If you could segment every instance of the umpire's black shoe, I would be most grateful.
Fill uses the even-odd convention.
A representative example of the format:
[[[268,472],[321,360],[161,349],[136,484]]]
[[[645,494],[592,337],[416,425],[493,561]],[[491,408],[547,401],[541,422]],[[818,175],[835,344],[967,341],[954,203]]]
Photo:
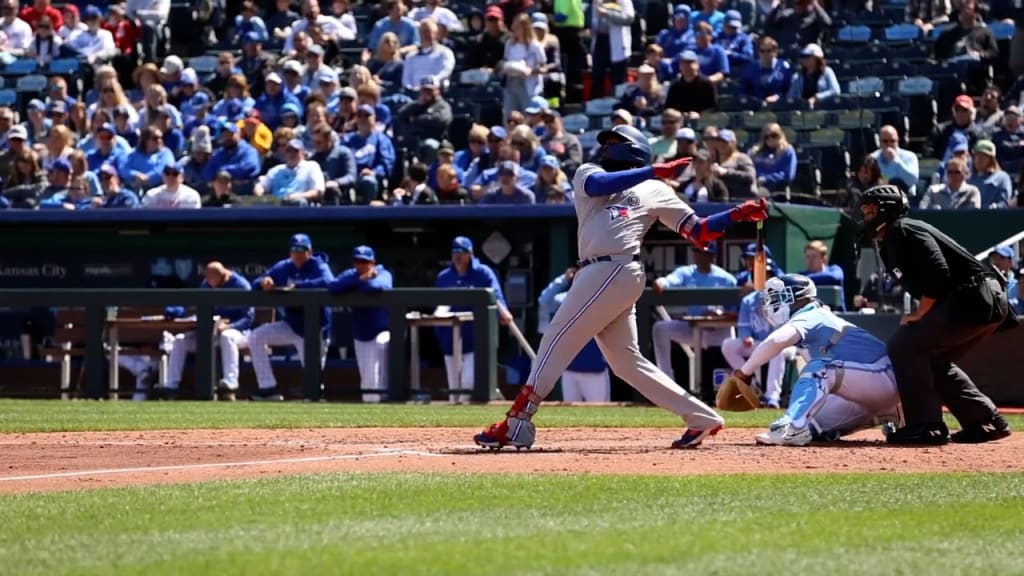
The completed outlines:
[[[966,426],[961,430],[952,434],[950,440],[955,443],[968,444],[984,443],[1001,439],[1010,435],[1011,431],[1009,425],[1000,414],[996,414],[990,419],[982,423]]]
[[[949,440],[949,430],[943,422],[930,424],[920,424],[910,425],[896,430],[887,435],[886,439],[887,443],[897,445],[905,445],[938,446],[947,444]]]

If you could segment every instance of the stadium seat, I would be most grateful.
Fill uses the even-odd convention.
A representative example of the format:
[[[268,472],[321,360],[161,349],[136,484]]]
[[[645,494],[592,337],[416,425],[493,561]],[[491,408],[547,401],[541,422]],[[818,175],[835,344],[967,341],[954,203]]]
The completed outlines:
[[[719,128],[732,126],[730,114],[726,112],[706,112],[701,114],[696,127],[698,130],[702,130],[710,126],[720,127]]]
[[[40,75],[29,75],[18,78],[15,86],[15,90],[20,93],[41,93],[46,89],[49,80],[46,76]]]
[[[867,96],[884,93],[885,89],[884,81],[880,78],[876,76],[870,76],[855,79],[847,84],[846,91],[847,94],[862,96]]]
[[[589,153],[589,151],[597,145],[597,136],[601,130],[590,130],[580,135],[579,138],[580,143],[585,155]]]
[[[218,63],[218,57],[214,55],[205,55],[189,59],[188,64],[200,77],[209,74],[213,74],[216,70]]]
[[[615,108],[619,101],[619,100],[613,97],[604,97],[586,102],[585,107],[585,114],[589,116],[599,117],[606,116],[610,116],[612,112]]]
[[[917,41],[921,35],[921,30],[915,25],[911,23],[900,23],[889,27],[884,30],[884,39],[889,45],[911,43]]]
[[[987,26],[997,41],[1002,40],[1009,40],[1013,38],[1015,31],[1015,24],[1004,22],[990,22]]]
[[[63,58],[52,61],[48,67],[48,73],[52,75],[68,76],[75,77],[80,73],[81,65],[80,61],[76,58]]]
[[[791,115],[790,124],[796,131],[812,131],[822,129],[827,123],[827,112],[820,110],[795,112]]]
[[[872,35],[872,31],[870,27],[865,25],[849,25],[843,27],[838,31],[836,39],[839,43],[848,44],[863,44],[871,41]]]
[[[906,64],[921,64],[927,62],[930,57],[930,46],[924,43],[915,43],[905,46],[895,46],[890,49],[890,60]]]
[[[769,109],[776,112],[788,112],[801,111],[806,108],[806,103],[801,99],[784,97],[786,98],[781,98],[773,104],[768,105]]]
[[[565,115],[562,119],[563,128],[567,132],[575,134],[579,134],[585,131],[589,128],[590,118],[584,114],[580,113]]]
[[[764,125],[778,122],[777,116],[774,112],[766,111],[752,112],[740,115],[739,119],[741,127],[746,130],[755,131],[760,131]]]
[[[485,85],[490,82],[492,75],[490,72],[480,69],[471,69],[469,70],[465,70],[460,73],[458,79],[458,83],[464,85]]]
[[[6,106],[10,107],[15,105],[18,100],[17,94],[14,90],[6,89],[0,89],[0,106]]]
[[[35,60],[29,59],[18,59],[7,65],[3,70],[3,75],[8,76],[18,76],[32,74],[36,73],[38,69],[38,64]]]

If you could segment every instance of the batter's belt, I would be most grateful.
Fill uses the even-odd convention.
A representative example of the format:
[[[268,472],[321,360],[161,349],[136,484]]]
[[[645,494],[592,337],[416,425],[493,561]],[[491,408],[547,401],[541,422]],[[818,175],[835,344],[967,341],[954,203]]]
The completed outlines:
[[[608,255],[604,256],[601,256],[580,260],[576,264],[578,268],[582,268],[591,264],[602,262],[637,262],[641,261],[640,255],[634,255],[630,257],[623,255],[617,255],[615,256]]]

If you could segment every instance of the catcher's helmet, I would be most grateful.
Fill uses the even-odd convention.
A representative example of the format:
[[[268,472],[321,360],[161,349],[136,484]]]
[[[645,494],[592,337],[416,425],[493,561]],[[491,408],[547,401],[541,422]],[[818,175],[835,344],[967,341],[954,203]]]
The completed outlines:
[[[877,205],[877,214],[869,219],[864,219],[862,233],[867,239],[872,240],[876,232],[883,226],[907,215],[909,211],[909,203],[906,195],[899,187],[889,184],[883,184],[869,188],[863,193],[860,199],[860,206],[869,205]]]
[[[817,296],[816,286],[809,277],[798,274],[786,274],[780,277],[772,277],[766,281],[763,300],[764,304],[764,315],[773,326],[778,327],[785,323],[789,320],[793,305],[798,301],[807,300],[815,300]]]
[[[610,129],[601,131],[597,138],[598,143],[603,146],[601,161],[602,166],[609,170],[609,166],[619,169],[645,166],[650,164],[652,159],[652,152],[646,136],[639,130],[631,126],[619,125]],[[617,138],[621,142],[608,142],[613,137]]]

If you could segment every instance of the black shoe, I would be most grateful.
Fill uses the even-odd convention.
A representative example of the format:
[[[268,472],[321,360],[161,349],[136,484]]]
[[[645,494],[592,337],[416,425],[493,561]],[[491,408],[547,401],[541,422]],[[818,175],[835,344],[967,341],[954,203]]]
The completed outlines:
[[[1009,436],[1011,432],[1009,425],[1001,415],[997,414],[990,419],[980,424],[966,426],[961,430],[951,435],[950,440],[955,443],[966,444],[972,444],[983,443],[998,440]]]
[[[896,430],[887,435],[886,439],[887,443],[897,445],[910,445],[933,446],[946,445],[949,440],[949,431],[945,424],[941,423],[910,425]]]
[[[284,397],[278,388],[270,388],[272,389],[259,390],[251,396],[251,401],[263,402],[261,401],[279,402],[284,401]]]
[[[165,386],[157,385],[152,388],[152,394],[155,399],[173,401],[178,399],[179,390],[175,388],[170,388]]]

